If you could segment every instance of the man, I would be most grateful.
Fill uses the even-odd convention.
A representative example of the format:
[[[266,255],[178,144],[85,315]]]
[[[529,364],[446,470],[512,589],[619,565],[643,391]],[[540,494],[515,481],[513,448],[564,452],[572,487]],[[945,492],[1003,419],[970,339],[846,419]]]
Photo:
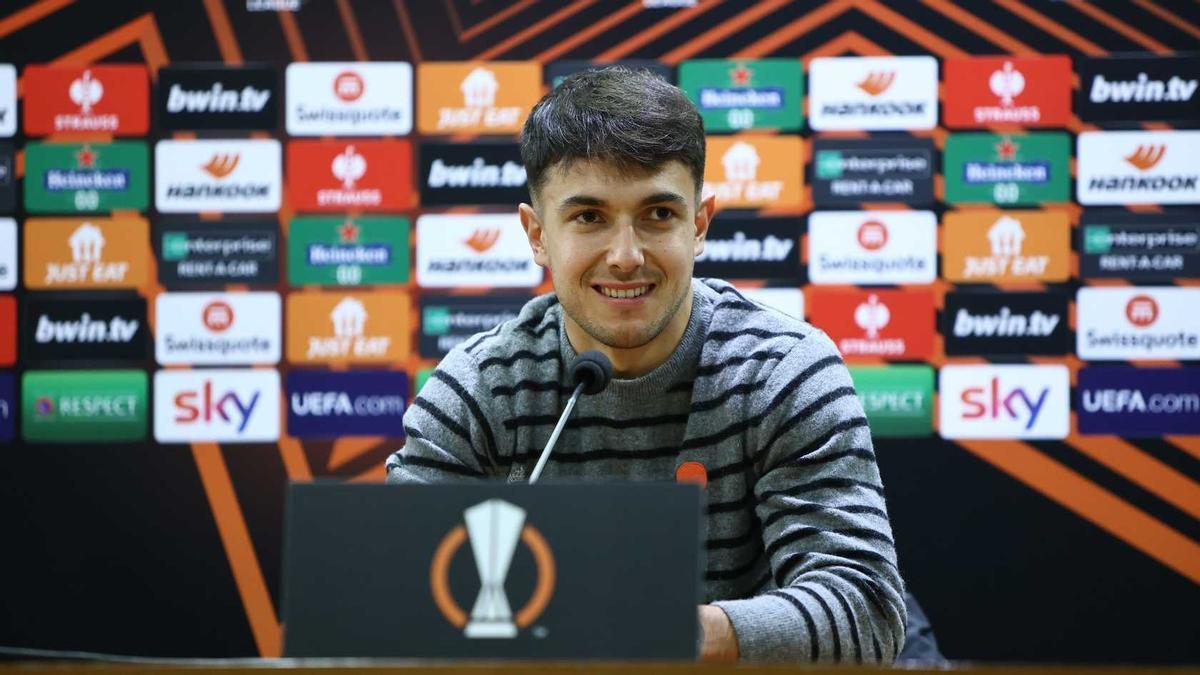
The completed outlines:
[[[386,464],[392,482],[430,482],[466,478],[526,479],[571,391],[567,370],[578,352],[596,348],[611,359],[615,376],[606,391],[581,399],[544,472],[543,479],[596,477],[659,481],[699,475],[707,481],[706,605],[701,606],[702,658],[891,662],[904,642],[906,612],[897,561],[866,419],[833,342],[812,326],[748,301],[724,281],[692,279],[694,257],[701,253],[715,206],[713,197],[701,198],[705,143],[701,117],[681,90],[648,73],[611,68],[572,75],[535,106],[523,130],[521,145],[532,203],[519,205],[520,217],[537,263],[550,271],[555,292],[529,301],[517,318],[463,343],[443,360],[405,416],[406,444]]]

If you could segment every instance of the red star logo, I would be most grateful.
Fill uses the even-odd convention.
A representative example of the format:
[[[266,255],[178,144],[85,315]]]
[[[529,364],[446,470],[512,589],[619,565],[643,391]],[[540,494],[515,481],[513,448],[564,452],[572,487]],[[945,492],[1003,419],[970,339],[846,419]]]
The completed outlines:
[[[75,153],[75,157],[78,165],[81,168],[90,168],[94,167],[95,162],[98,156],[96,152],[92,150],[88,144],[84,144],[80,150]]]
[[[360,230],[360,227],[350,221],[347,221],[338,228],[341,243],[357,243]]]
[[[733,86],[743,87],[748,86],[754,71],[749,69],[743,64],[739,64],[729,72]]]
[[[1005,137],[1002,141],[995,146],[998,158],[1002,160],[1014,160],[1018,147],[1020,146],[1012,142],[1010,138]]]

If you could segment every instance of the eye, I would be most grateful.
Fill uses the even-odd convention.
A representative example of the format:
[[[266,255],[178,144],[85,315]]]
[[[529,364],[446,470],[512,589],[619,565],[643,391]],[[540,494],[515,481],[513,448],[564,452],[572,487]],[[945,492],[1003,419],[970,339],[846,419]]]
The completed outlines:
[[[602,219],[598,211],[591,210],[581,212],[574,217],[575,220],[585,224],[595,224],[600,223]]]
[[[676,215],[674,210],[668,207],[662,206],[652,207],[650,213],[651,219],[663,221],[672,219]]]

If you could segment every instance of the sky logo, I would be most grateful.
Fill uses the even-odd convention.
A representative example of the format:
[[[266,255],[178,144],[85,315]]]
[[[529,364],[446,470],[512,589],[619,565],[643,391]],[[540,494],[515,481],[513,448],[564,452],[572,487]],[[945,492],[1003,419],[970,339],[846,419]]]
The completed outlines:
[[[943,438],[966,439],[1060,439],[1066,437],[1069,427],[1069,376],[1065,366],[1001,365],[961,365],[944,367],[940,373],[940,431]]]
[[[279,425],[280,385],[278,372],[273,370],[210,369],[190,371],[160,371],[156,373],[154,387],[155,411],[155,439],[161,443],[188,442],[266,442],[279,440]]]

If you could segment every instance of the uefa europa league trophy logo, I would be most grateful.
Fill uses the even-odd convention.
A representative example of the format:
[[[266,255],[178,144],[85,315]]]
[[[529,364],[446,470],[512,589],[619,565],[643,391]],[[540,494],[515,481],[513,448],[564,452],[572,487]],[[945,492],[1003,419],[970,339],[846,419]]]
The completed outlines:
[[[482,586],[465,629],[465,636],[475,638],[512,638],[518,631],[503,587],[526,519],[526,511],[500,499],[491,499],[464,510],[464,519]]]

